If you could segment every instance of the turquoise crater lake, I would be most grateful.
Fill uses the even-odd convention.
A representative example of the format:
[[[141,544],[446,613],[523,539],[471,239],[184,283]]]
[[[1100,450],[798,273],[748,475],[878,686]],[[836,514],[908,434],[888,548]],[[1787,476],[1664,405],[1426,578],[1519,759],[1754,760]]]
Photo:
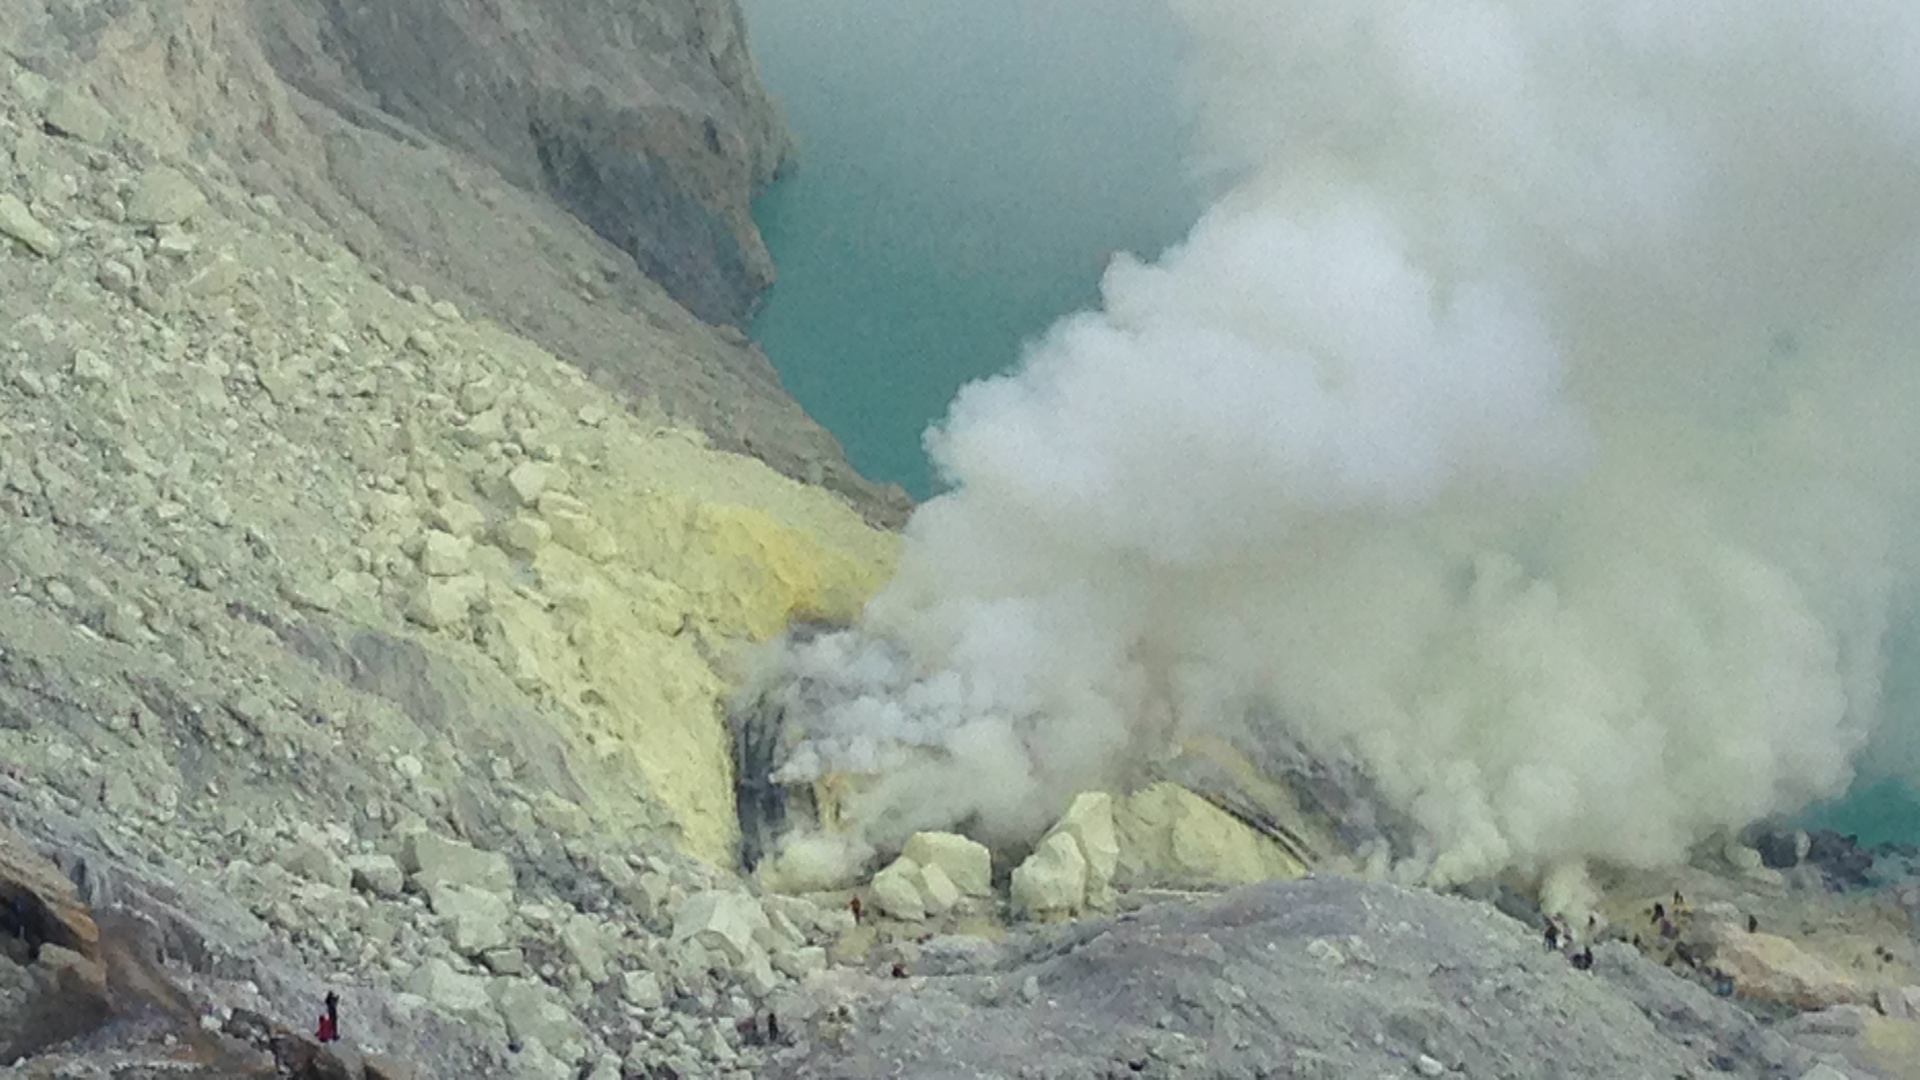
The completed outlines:
[[[742,0],[763,75],[799,139],[798,165],[761,197],[754,210],[780,274],[751,328],[795,399],[841,440],[853,465],[872,479],[898,482],[919,499],[937,491],[921,439],[962,385],[1017,364],[1024,342],[1063,316],[1095,302],[1100,274],[1115,250],[1151,258],[1184,235],[1203,207],[1186,165],[1190,140],[1180,103],[1178,27],[1159,0]],[[1920,798],[1900,780],[1869,775],[1847,798],[1808,809],[1804,824],[1857,833],[1863,842],[1920,841]],[[1904,727],[1920,706],[1920,635],[1909,627],[1893,643],[1885,707]],[[1898,757],[1920,757],[1920,749],[1901,745]]]
[[[963,384],[1016,364],[1023,341],[1096,298],[1099,275],[1116,249],[1151,257],[1184,235],[1202,208],[1197,188],[1187,182],[1186,147],[1176,77],[1178,30],[1162,4],[1140,0],[743,0],[762,72],[800,141],[797,166],[760,199],[755,212],[780,274],[751,328],[795,398],[842,441],[852,464],[872,479],[897,482],[922,499],[935,489],[921,439]]]

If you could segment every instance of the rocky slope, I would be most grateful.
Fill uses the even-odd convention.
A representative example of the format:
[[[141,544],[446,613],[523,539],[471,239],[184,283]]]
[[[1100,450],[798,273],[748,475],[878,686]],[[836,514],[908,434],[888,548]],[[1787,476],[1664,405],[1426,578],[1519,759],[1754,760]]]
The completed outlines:
[[[786,146],[775,112],[756,83],[733,4],[720,1],[491,5],[492,14],[437,0],[359,8],[316,0],[158,0],[0,0],[0,52],[8,57],[7,81],[25,71],[108,110],[85,128],[83,144],[136,161],[187,160],[240,191],[273,199],[290,235],[324,236],[345,246],[375,274],[421,288],[532,340],[630,400],[650,397],[725,448],[756,455],[784,474],[836,490],[874,521],[898,522],[906,496],[868,483],[847,466],[836,442],[786,396],[765,357],[732,325],[771,274],[746,201],[777,167]],[[28,157],[17,163],[23,198],[61,199],[59,175]]]
[[[1197,774],[1130,793],[1087,794],[1018,867],[958,837],[912,836],[878,874],[799,896],[765,892],[732,872],[739,831],[726,709],[763,643],[794,621],[846,619],[889,572],[899,505],[854,477],[741,336],[686,310],[750,293],[761,267],[743,202],[782,151],[727,4],[458,5],[420,1],[361,8],[298,0],[0,0],[0,1069],[22,1076],[616,1077],[932,1075],[926,1050],[981,1075],[1564,1074],[1912,1075],[1915,883],[1832,843],[1756,838],[1681,876],[1610,883],[1622,929],[1677,881],[1702,905],[1671,937],[1598,948],[1591,973],[1538,944],[1538,913],[1510,890],[1489,893],[1504,909],[1327,877],[1210,899],[1181,889],[1300,874],[1293,838],[1326,852],[1338,838]],[[339,1043],[311,1039],[328,991],[341,997]],[[595,204],[593,182],[659,199]]]

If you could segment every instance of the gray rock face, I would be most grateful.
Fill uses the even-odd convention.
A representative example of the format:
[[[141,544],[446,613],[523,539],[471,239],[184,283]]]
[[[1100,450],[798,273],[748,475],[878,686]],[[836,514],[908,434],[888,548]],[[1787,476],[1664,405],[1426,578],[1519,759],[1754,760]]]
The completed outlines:
[[[783,1026],[799,1036],[761,1075],[773,1077],[1174,1076],[1184,1077],[1465,1075],[1479,1077],[1792,1076],[1814,1064],[1814,1052],[1793,1044],[1732,1004],[1659,968],[1623,944],[1602,945],[1592,972],[1578,971],[1520,924],[1475,903],[1341,878],[1318,877],[1239,889],[1211,902],[1161,904],[1111,921],[1078,923],[1039,935],[975,974],[904,980],[876,977],[805,989],[777,1006]]]
[[[271,57],[287,81],[334,107],[363,100],[474,154],[523,187],[546,192],[633,260],[687,309],[708,322],[741,323],[772,276],[772,265],[749,214],[748,201],[774,174],[789,150],[785,130],[754,69],[740,12],[731,0],[662,0],[641,4],[599,0],[555,5],[519,0],[478,8],[435,0],[404,0],[376,5],[346,5],[304,0],[274,0],[261,6]]]

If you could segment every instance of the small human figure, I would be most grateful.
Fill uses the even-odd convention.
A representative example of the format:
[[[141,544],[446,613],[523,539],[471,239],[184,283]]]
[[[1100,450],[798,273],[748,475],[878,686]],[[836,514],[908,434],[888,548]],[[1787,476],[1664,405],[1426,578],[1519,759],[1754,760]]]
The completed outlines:
[[[1666,909],[1664,904],[1660,902],[1655,902],[1652,908],[1650,920],[1650,925],[1659,925],[1666,917]]]
[[[1758,933],[1758,923],[1757,916],[1749,914],[1747,921],[1747,929],[1749,933]]]
[[[339,994],[330,990],[325,998],[325,1011],[319,1018],[316,1039],[323,1044],[339,1040],[338,1017]]]
[[[1557,923],[1549,918],[1545,931],[1545,946],[1550,951],[1557,950],[1560,946],[1560,931]]]

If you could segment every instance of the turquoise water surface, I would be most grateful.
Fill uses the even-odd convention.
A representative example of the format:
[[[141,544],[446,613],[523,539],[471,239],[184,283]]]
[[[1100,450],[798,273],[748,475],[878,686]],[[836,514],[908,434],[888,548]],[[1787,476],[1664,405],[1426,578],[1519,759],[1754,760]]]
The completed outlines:
[[[920,438],[962,384],[1017,363],[1022,341],[1096,298],[1099,275],[1113,249],[1152,256],[1186,232],[1201,206],[1183,166],[1186,145],[1175,83],[1177,29],[1155,0],[744,0],[762,73],[801,142],[797,166],[755,206],[780,275],[752,329],[798,402],[843,441],[850,461],[868,477],[899,482],[919,498],[934,488]]]

